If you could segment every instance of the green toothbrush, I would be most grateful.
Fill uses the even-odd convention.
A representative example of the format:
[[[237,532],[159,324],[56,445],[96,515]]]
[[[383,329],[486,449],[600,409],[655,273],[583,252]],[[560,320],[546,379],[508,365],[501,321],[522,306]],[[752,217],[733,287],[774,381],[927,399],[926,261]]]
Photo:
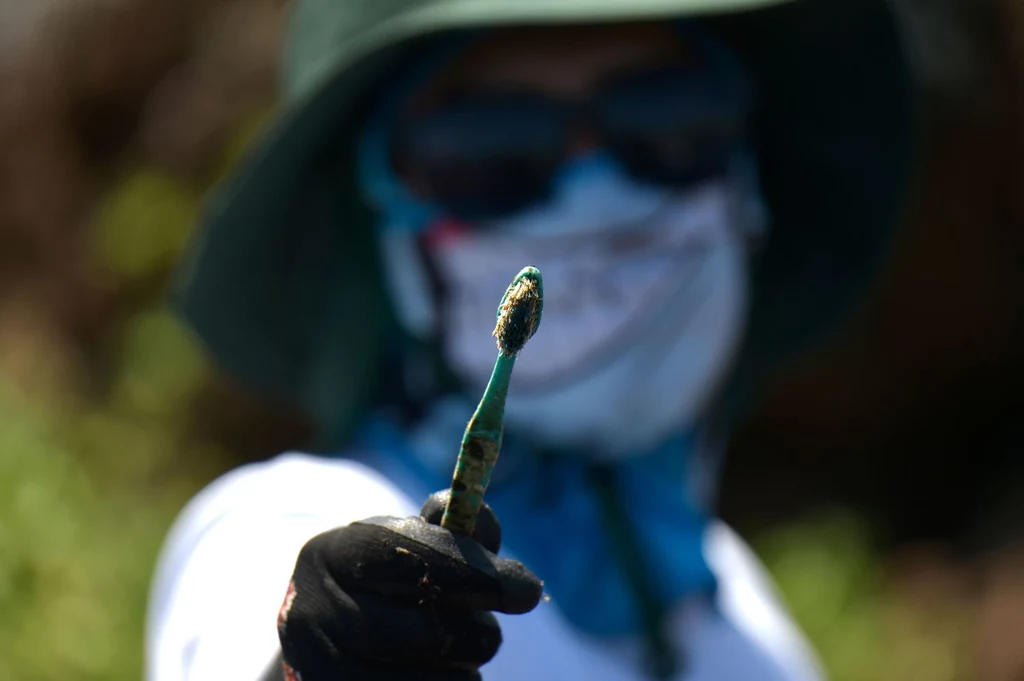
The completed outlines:
[[[498,308],[496,325],[492,334],[496,339],[499,352],[491,376],[477,409],[469,421],[463,437],[453,477],[450,496],[441,521],[441,526],[453,532],[469,536],[473,533],[480,508],[497,460],[502,440],[504,411],[511,375],[517,355],[539,327],[543,304],[543,284],[540,271],[531,266],[522,269],[507,288]]]

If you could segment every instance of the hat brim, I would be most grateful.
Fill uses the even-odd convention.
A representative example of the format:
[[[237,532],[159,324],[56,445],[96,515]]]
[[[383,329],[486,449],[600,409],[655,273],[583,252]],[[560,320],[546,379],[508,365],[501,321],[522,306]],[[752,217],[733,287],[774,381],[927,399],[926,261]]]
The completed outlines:
[[[297,5],[284,60],[287,77],[285,96],[289,99],[297,99],[316,89],[347,65],[384,47],[428,33],[455,29],[524,24],[569,24],[651,20],[746,11],[790,3],[795,0],[434,0],[430,2],[406,2],[397,12],[395,6],[404,3],[386,2],[363,3],[356,14],[339,14],[342,4],[334,0],[305,0]]]

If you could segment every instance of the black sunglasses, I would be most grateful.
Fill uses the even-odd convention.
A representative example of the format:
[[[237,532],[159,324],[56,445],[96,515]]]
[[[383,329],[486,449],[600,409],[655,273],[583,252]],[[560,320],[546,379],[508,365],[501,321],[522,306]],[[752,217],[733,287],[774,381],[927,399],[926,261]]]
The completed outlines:
[[[436,204],[454,217],[470,220],[488,219],[512,214],[551,196],[554,178],[573,150],[575,141],[582,132],[618,160],[633,179],[662,186],[681,187],[723,174],[744,138],[748,106],[746,89],[738,77],[725,77],[721,72],[672,64],[633,72],[610,79],[584,102],[568,102],[534,92],[514,91],[473,92],[454,95],[427,113],[399,124],[389,152],[395,169],[421,197]]]

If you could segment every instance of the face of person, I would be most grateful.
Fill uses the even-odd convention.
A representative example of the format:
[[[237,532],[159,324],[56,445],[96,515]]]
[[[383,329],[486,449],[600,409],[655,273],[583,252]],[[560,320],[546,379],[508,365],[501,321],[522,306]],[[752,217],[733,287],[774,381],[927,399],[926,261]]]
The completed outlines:
[[[745,101],[739,78],[708,41],[667,23],[499,29],[470,45],[405,98],[389,136],[388,163],[409,196],[429,208],[421,224],[384,232],[385,251],[399,308],[428,310],[453,368],[474,390],[486,382],[496,352],[489,337],[496,305],[508,281],[524,264],[539,266],[545,278],[544,325],[520,357],[506,413],[510,428],[522,428],[546,444],[621,451],[648,446],[670,431],[691,426],[716,386],[734,351],[745,314],[744,208],[757,193],[736,166],[742,156]],[[435,301],[413,300],[424,281],[408,283],[420,257],[423,252],[442,292]],[[416,248],[394,248],[415,241]]]

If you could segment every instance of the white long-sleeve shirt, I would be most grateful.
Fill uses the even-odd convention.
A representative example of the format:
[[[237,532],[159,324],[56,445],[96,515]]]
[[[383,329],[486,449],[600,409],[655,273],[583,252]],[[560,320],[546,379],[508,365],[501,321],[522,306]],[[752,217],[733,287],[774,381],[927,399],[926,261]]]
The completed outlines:
[[[291,453],[264,463],[246,465],[216,480],[191,501],[173,526],[156,569],[148,615],[146,681],[258,681],[279,653],[276,618],[300,548],[315,534],[375,515],[409,516],[418,513],[420,505],[375,471],[355,462]],[[766,574],[748,547],[722,522],[712,523],[705,541],[705,557],[720,582],[715,603],[697,599],[679,606],[672,614],[671,631],[687,658],[677,681],[818,681],[823,675],[807,644],[781,608]],[[486,681],[551,681],[569,679],[592,681],[643,681],[640,640],[594,638],[577,631],[562,619],[554,603],[541,602],[533,612],[517,616],[498,615],[505,641],[495,659],[482,669]]]

